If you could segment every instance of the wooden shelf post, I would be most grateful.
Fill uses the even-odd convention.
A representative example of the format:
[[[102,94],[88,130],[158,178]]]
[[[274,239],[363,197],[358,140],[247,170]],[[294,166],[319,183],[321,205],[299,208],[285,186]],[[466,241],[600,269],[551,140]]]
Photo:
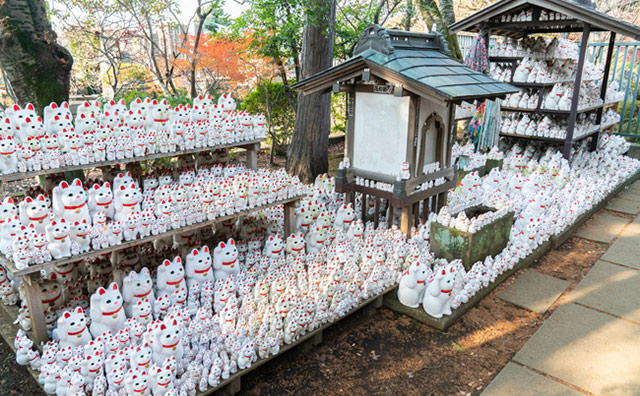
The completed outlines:
[[[591,31],[591,27],[588,23],[584,23],[583,31],[576,74],[572,96],[572,100],[565,142],[563,146],[563,155],[565,159],[569,160],[573,143],[573,136],[578,110],[580,89],[586,54],[588,47],[588,39]]]
[[[34,344],[37,346],[48,341],[48,334],[46,326],[44,311],[44,307],[42,303],[38,282],[40,277],[40,273],[34,273],[23,276],[22,286],[31,318],[31,322]]]

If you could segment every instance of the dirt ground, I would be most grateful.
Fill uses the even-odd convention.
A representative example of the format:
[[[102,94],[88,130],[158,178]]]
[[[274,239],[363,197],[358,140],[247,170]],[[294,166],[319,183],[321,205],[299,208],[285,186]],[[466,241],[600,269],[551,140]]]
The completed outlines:
[[[537,271],[570,281],[571,285],[546,315],[540,315],[504,302],[496,297],[501,291],[519,275],[519,271],[492,292],[446,332],[441,332],[383,307],[369,318],[359,313],[347,318],[325,331],[322,343],[306,353],[294,349],[274,359],[243,378],[241,395],[333,395],[338,394],[361,395],[479,395],[511,357],[517,352],[606,250],[609,245],[592,242],[578,238],[572,238],[556,250],[552,250],[534,266]],[[0,342],[0,395],[39,395],[44,394],[26,370],[15,364],[14,356],[4,342]],[[330,161],[334,170],[341,157],[341,145],[334,145],[330,151]],[[269,157],[261,153],[259,160],[261,166],[266,166]]]

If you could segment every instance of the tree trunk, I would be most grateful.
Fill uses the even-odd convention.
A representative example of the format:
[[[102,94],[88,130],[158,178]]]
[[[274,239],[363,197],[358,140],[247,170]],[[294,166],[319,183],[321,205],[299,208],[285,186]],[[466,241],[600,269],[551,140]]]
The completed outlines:
[[[288,151],[287,168],[289,172],[299,176],[301,181],[305,183],[311,183],[318,174],[328,172],[328,139],[331,118],[330,109],[331,93],[304,95],[301,91],[298,95],[296,118],[292,141]],[[307,78],[332,66],[334,39],[335,15],[335,0],[308,0],[307,6],[312,12],[308,15],[303,35],[301,78]]]
[[[43,107],[53,101],[60,102],[68,100],[70,85],[70,74],[73,62],[72,54],[56,42],[57,37],[48,20],[44,0],[0,0],[0,64],[3,68],[17,98],[23,105],[28,102],[33,104],[41,114]]]
[[[435,0],[416,0],[417,6],[421,13],[424,20],[437,25],[437,31],[444,37],[447,42],[452,58],[456,59],[461,62],[463,61],[462,55],[457,38],[457,35],[449,33],[448,26],[456,21],[453,9],[453,5],[451,0],[440,0],[440,7],[436,4]]]
[[[191,66],[190,77],[190,90],[191,98],[195,98],[198,94],[197,95],[196,83],[197,59],[198,49],[201,38],[203,27],[206,19],[212,12],[214,9],[212,6],[207,12],[203,13],[202,11],[201,4],[199,4],[196,13],[199,19],[197,30],[195,36],[194,48],[193,49]]]

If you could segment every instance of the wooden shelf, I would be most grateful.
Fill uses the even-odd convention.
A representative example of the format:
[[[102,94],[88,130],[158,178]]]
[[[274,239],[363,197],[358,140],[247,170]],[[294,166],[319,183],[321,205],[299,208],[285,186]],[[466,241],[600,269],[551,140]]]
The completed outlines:
[[[570,115],[570,110],[558,110],[544,109],[540,109],[539,112],[543,114],[556,115],[562,115],[566,116]],[[591,106],[582,108],[578,108],[577,113],[583,113],[592,111],[597,110],[603,107],[602,103],[599,105]]]
[[[522,56],[489,56],[489,61],[492,62],[511,62],[520,61],[525,58]]]
[[[581,136],[576,138],[574,137],[572,141],[572,143],[574,143],[581,140],[592,136],[595,134],[599,133],[601,129],[600,127],[599,127]]]
[[[515,112],[519,112],[532,113],[538,112],[537,109],[519,108],[514,108],[503,106],[501,106],[501,111]]]
[[[94,168],[135,162],[139,162],[156,159],[163,158],[173,157],[190,154],[196,154],[202,152],[207,152],[220,149],[233,148],[235,147],[240,148],[252,149],[254,145],[259,144],[266,139],[254,139],[230,144],[219,145],[215,146],[198,148],[167,153],[158,153],[150,155],[114,160],[99,162],[94,162],[82,165],[75,165],[37,171],[0,175],[0,182],[7,182],[21,180],[42,175],[46,175],[71,171]]]
[[[516,134],[504,133],[500,133],[500,137],[504,137],[521,139],[541,141],[552,143],[564,143],[567,138],[555,138],[539,136],[524,135]],[[583,139],[591,136],[599,132],[602,128],[597,128],[582,136],[572,139],[573,144],[574,143]]]
[[[213,387],[208,386],[204,392],[197,391],[197,396],[203,396],[210,395],[222,390],[238,381],[244,376],[275,358],[300,345],[309,342],[315,345],[319,344],[322,340],[322,336],[324,331],[342,320],[359,311],[365,309],[364,314],[370,314],[382,306],[382,300],[386,295],[396,292],[398,285],[397,283],[385,289],[380,293],[371,297],[361,300],[358,304],[343,315],[322,325],[318,328],[303,334],[295,341],[289,344],[285,344],[280,348],[278,353],[270,355],[265,358],[258,357],[257,361],[251,364],[251,366],[245,369],[239,369],[236,373],[231,375],[225,380],[221,378],[220,382],[217,386]],[[20,327],[12,321],[17,317],[18,311],[17,306],[10,306],[0,305],[0,317],[6,325],[0,328],[0,335],[14,353],[15,350],[13,341],[16,333]],[[26,364],[25,368],[37,384],[38,372],[31,370],[30,366]],[[28,330],[27,334],[33,339],[33,332]]]
[[[549,142],[554,143],[562,143],[566,140],[562,138],[553,138],[540,136],[524,135],[516,134],[504,133],[500,133],[500,137],[504,137],[522,139],[533,140]]]
[[[529,109],[519,108],[501,107],[501,111],[516,112],[537,113],[542,114],[562,116],[570,116],[570,110],[555,110],[540,108],[542,109]],[[579,109],[577,111],[578,114],[592,111],[597,110],[603,107],[603,105],[595,105],[597,106],[592,106]]]
[[[617,121],[617,122],[606,124],[600,127],[601,132],[602,131],[607,129],[613,127],[617,126],[620,122],[621,121]]]
[[[69,257],[50,261],[42,264],[31,265],[23,269],[16,269],[13,262],[0,254],[0,263],[4,266],[8,273],[14,276],[22,276],[50,269],[54,266],[93,258],[102,255],[115,252],[161,239],[215,225],[217,222],[221,222],[243,216],[275,206],[291,203],[302,198],[304,196],[297,196],[292,198],[287,199],[245,210],[229,215],[219,217],[213,220],[206,220],[202,222],[188,226],[175,229],[155,235],[150,235],[146,237],[130,241],[124,241],[119,245],[111,246],[107,248],[95,250]]]

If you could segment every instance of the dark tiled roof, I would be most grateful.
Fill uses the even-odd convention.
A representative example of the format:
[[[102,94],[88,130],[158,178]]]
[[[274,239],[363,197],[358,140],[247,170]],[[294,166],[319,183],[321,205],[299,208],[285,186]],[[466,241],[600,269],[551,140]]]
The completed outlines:
[[[409,90],[434,95],[449,101],[469,100],[485,98],[499,97],[518,91],[516,87],[495,80],[482,73],[469,68],[446,55],[448,51],[445,43],[440,36],[434,33],[423,34],[383,29],[376,25],[371,25],[363,32],[354,56],[343,63],[299,82],[295,86],[304,90],[309,86],[329,86],[359,65],[370,68],[375,75],[377,71],[390,72],[397,82],[410,85]]]
[[[450,32],[469,31],[478,31],[485,26],[491,28],[492,34],[501,34],[514,37],[519,37],[531,33],[574,31],[582,31],[583,23],[587,23],[592,27],[592,31],[611,31],[640,41],[640,27],[602,13],[577,2],[562,0],[501,0],[449,26]],[[567,16],[567,20],[537,22],[501,23],[499,18],[503,15],[517,14],[523,10],[529,9],[546,10],[560,13]]]

